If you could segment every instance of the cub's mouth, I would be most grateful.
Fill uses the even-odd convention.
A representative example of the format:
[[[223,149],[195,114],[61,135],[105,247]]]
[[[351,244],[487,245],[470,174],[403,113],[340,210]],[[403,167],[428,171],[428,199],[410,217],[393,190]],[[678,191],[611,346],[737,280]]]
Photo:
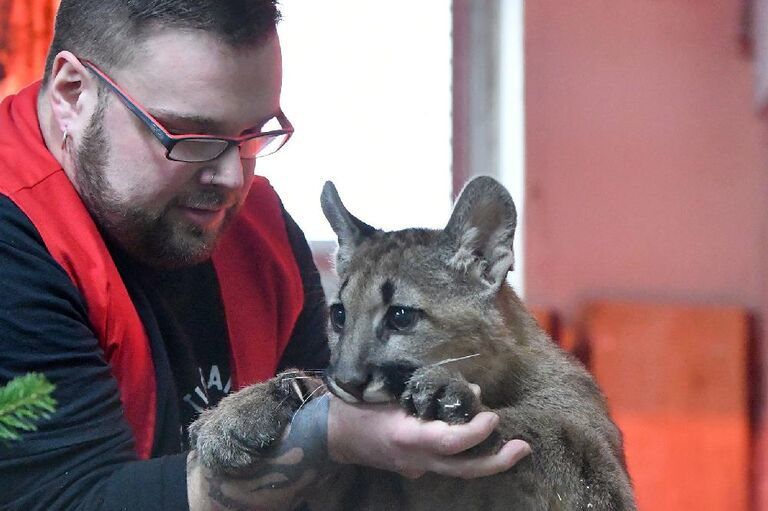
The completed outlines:
[[[356,371],[352,372],[340,371],[334,366],[329,367],[325,375],[325,382],[329,390],[338,397],[348,403],[386,403],[398,400],[404,391],[407,383],[419,367],[411,362],[400,361],[387,363],[374,367],[365,372]]]

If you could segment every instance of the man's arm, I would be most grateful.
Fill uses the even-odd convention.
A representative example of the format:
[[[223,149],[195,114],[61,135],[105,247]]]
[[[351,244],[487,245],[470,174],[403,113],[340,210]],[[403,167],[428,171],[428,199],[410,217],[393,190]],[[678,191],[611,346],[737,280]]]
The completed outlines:
[[[40,422],[38,431],[23,434],[20,442],[0,443],[0,508],[12,510],[46,510],[72,509],[81,510],[137,509],[148,510],[184,509],[186,505],[185,454],[138,462],[134,451],[132,434],[124,418],[117,386],[89,324],[85,304],[64,270],[51,257],[34,227],[18,208],[5,197],[0,197],[0,384],[29,371],[41,372],[56,385],[54,396],[58,403],[56,411],[51,418]]]

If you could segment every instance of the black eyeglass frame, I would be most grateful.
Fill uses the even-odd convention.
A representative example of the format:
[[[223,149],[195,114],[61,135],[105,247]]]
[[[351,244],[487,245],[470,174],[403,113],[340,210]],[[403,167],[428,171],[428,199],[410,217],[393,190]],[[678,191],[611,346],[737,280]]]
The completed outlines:
[[[239,137],[230,138],[201,134],[190,134],[178,135],[172,134],[165,129],[160,122],[151,115],[125,92],[105,73],[93,63],[87,60],[81,60],[82,64],[105,84],[113,92],[117,95],[126,106],[153,134],[166,150],[165,156],[168,160],[191,163],[201,163],[215,160],[234,146],[240,147],[244,143],[257,139],[285,137],[275,149],[263,154],[256,154],[249,159],[259,158],[273,154],[283,147],[292,136],[294,128],[281,109],[274,116],[280,125],[282,129],[244,135]],[[221,151],[213,157],[194,160],[174,158],[170,155],[174,147],[180,142],[193,140],[210,141],[221,141],[226,142]],[[262,147],[268,147],[267,143]]]

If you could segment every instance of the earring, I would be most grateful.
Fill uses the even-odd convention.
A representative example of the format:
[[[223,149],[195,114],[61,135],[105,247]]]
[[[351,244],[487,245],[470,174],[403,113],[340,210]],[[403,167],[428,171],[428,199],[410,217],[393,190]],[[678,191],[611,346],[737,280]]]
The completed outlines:
[[[63,136],[61,146],[62,151],[64,149],[65,149],[68,136],[68,132],[66,128],[65,128],[63,132]]]

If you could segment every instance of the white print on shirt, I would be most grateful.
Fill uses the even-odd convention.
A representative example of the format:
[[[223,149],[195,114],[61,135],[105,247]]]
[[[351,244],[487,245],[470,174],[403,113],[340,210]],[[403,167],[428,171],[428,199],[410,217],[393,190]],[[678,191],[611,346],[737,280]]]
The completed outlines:
[[[231,376],[227,381],[226,385],[222,385],[222,378],[218,365],[212,365],[207,380],[204,375],[202,368],[198,368],[200,379],[200,384],[196,386],[193,392],[184,396],[183,400],[187,403],[198,413],[202,412],[210,404],[209,389],[216,389],[221,395],[225,395],[229,393],[231,389]]]

